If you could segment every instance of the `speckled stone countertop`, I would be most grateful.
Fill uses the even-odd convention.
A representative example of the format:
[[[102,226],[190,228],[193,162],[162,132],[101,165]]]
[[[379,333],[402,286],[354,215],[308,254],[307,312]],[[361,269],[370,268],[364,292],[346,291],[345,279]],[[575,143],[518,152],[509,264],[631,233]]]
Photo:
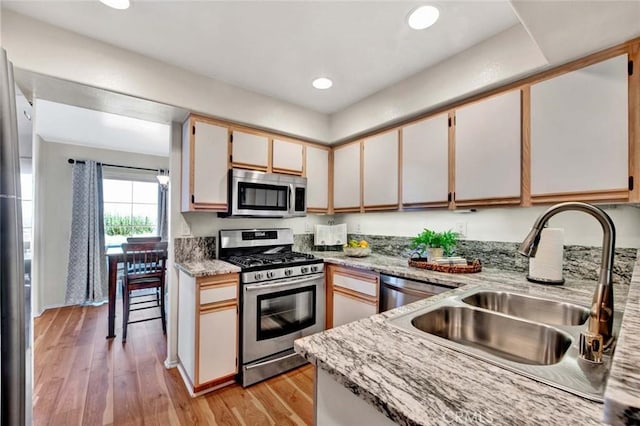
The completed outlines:
[[[639,254],[635,267],[626,301],[625,310],[610,375],[605,393],[604,416],[604,422],[613,425],[623,425],[640,424],[640,256]]]
[[[240,267],[231,264],[220,260],[212,259],[206,259],[204,260],[178,262],[174,263],[174,266],[192,277],[201,277],[240,272]]]
[[[409,268],[405,258],[374,255],[364,258],[348,258],[340,253],[320,252],[315,254],[331,263],[360,268],[457,287],[464,286],[418,302],[295,341],[296,351],[358,396],[376,407],[381,413],[399,424],[407,425],[458,424],[490,424],[494,425],[533,424],[601,424],[606,413],[606,423],[631,424],[640,404],[640,306],[640,267],[637,262],[630,291],[628,283],[616,284],[614,288],[615,308],[617,312],[623,311],[628,300],[622,326],[605,397],[605,404],[593,402],[414,336],[385,322],[387,318],[424,307],[450,295],[481,285],[589,305],[596,285],[594,281],[568,280],[564,286],[545,286],[529,283],[522,274],[488,269],[476,274],[446,274]]]

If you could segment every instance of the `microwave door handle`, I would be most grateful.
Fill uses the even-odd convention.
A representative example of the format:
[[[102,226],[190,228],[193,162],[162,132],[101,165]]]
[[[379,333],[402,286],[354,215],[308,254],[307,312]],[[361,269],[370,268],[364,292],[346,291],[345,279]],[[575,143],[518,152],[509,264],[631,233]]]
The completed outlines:
[[[287,209],[289,214],[293,216],[294,210],[291,200],[291,198],[293,190],[293,184],[289,184],[288,193],[288,204]]]

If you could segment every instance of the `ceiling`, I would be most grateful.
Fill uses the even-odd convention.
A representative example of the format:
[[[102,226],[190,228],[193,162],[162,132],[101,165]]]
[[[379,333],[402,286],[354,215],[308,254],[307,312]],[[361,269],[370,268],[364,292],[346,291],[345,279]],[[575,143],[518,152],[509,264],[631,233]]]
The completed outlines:
[[[168,157],[170,145],[170,125],[132,118],[38,99],[35,105],[35,133],[47,141],[79,145],[98,148]]]
[[[410,29],[405,22],[409,12],[424,2],[400,1],[132,1],[131,9],[123,11],[113,10],[95,1],[3,1],[1,6],[28,16],[192,71],[196,73],[296,104],[323,113],[334,113],[519,23],[509,1],[444,1],[428,2],[440,8],[440,18],[432,28],[419,31]],[[312,88],[311,81],[317,76],[328,76],[335,82],[332,89],[321,91]]]

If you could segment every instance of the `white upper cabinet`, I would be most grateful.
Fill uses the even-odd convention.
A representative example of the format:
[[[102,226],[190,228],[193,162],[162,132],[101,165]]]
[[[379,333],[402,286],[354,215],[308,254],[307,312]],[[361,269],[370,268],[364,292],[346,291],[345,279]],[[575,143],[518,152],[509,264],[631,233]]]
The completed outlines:
[[[303,144],[289,141],[274,139],[273,142],[273,156],[272,167],[275,172],[282,172],[296,174],[302,174],[303,166]]]
[[[352,143],[341,147],[337,147],[334,152],[334,209],[344,209],[348,208],[355,209],[360,207],[360,143]]]
[[[455,126],[455,201],[502,199],[520,197],[521,181],[521,100],[520,91],[513,91],[471,104],[456,111]]]
[[[448,181],[449,177],[448,156],[448,114],[442,114],[402,128],[402,203],[406,205],[414,205],[434,203],[448,203]]]
[[[363,202],[365,207],[377,207],[394,205],[398,206],[398,129],[374,136],[365,140],[363,153],[364,159],[363,163],[364,167],[363,174],[364,181],[363,190]]]
[[[307,187],[307,208],[316,210],[327,211],[329,206],[328,199],[329,163],[329,150],[307,145],[306,150],[306,165]]]
[[[257,167],[266,169],[268,166],[268,151],[269,140],[267,136],[255,134],[234,130],[232,142],[232,162],[237,165]]]
[[[626,190],[628,183],[628,84],[627,55],[622,55],[536,84],[531,87],[531,195],[617,190]]]
[[[183,158],[182,177],[183,181],[182,190],[182,211],[205,210],[226,210],[227,202],[228,138],[228,128],[193,119],[186,121],[183,127]]]

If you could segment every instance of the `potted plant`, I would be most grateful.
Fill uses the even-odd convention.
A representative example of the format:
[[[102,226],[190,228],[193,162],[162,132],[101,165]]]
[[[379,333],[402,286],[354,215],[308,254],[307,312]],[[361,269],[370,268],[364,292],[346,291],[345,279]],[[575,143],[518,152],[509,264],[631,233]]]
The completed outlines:
[[[438,257],[442,257],[444,255],[450,256],[457,242],[458,234],[450,230],[442,232],[436,232],[426,228],[412,240],[410,247],[419,257],[426,258],[430,261]]]

